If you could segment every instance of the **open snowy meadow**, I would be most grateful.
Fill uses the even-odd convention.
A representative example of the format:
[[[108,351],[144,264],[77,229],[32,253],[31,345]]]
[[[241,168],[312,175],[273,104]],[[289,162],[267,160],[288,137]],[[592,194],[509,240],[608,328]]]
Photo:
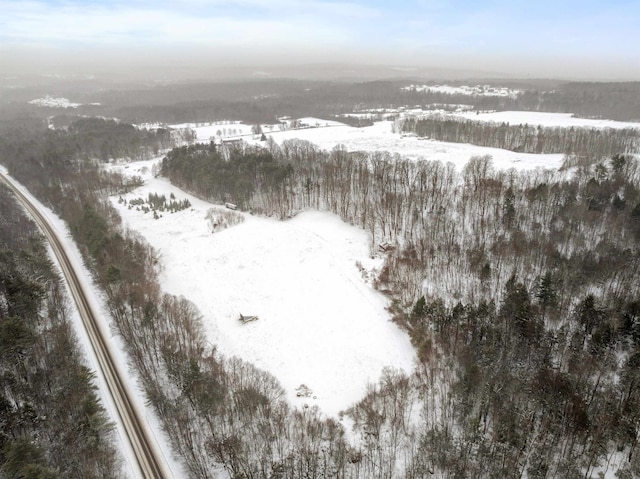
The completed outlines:
[[[307,211],[285,222],[243,214],[244,222],[213,234],[205,217],[210,208],[224,209],[188,195],[166,181],[151,174],[153,161],[111,166],[124,173],[140,175],[146,184],[125,196],[111,198],[129,229],[137,231],[158,251],[162,268],[161,281],[166,292],[183,296],[194,302],[201,312],[208,339],[225,356],[238,356],[271,373],[281,382],[291,402],[300,406],[317,404],[325,414],[334,416],[363,397],[368,383],[377,382],[384,367],[392,367],[411,372],[415,355],[407,335],[390,321],[386,298],[374,289],[367,279],[367,273],[380,266],[381,258],[370,258],[370,243],[367,233],[327,213]],[[158,219],[134,206],[129,209],[129,202],[137,198],[146,199],[149,193],[170,196],[172,192],[178,201],[188,199],[192,207],[175,213],[166,212]],[[258,316],[258,320],[244,324],[238,319],[240,314]],[[297,397],[297,390],[302,384],[311,390],[310,396]]]
[[[612,128],[616,129],[629,128],[640,129],[640,123],[634,122],[628,122],[600,119],[579,118],[570,113],[556,113],[524,111],[477,112],[467,111],[453,114],[451,116],[463,117],[470,120],[479,121],[486,121],[500,123],[505,122],[513,125],[518,124],[539,125],[545,127],[557,127],[568,128],[575,127],[598,128]]]
[[[298,121],[310,127],[298,129],[280,129],[278,125],[261,125],[262,130],[267,138],[271,138],[280,145],[286,140],[300,139],[313,143],[322,149],[329,150],[340,145],[348,151],[385,151],[415,160],[440,161],[444,163],[452,162],[459,171],[472,156],[491,155],[495,168],[502,169],[510,169],[560,168],[564,154],[534,154],[514,152],[497,148],[484,147],[468,144],[442,142],[394,132],[394,122],[390,120],[379,121],[370,126],[362,127],[354,127],[334,121],[330,121],[314,118],[302,118]],[[539,125],[544,127],[627,128],[640,128],[640,124],[636,123],[599,119],[578,118],[569,113],[530,112],[526,111],[478,112],[441,113],[441,115],[468,119],[475,121],[483,121],[501,123]],[[249,143],[260,144],[259,135],[251,135],[252,127],[235,122],[223,122],[216,124],[201,124],[189,123],[171,126],[175,128],[193,128],[198,142],[208,142],[214,138],[241,138]]]
[[[308,141],[327,151],[341,144],[348,151],[385,151],[415,160],[440,161],[444,163],[451,162],[460,170],[472,156],[490,155],[496,168],[502,169],[515,168],[519,169],[556,168],[562,166],[563,154],[532,154],[512,152],[507,150],[464,144],[437,141],[406,135],[393,131],[393,121],[380,121],[366,127],[354,127],[336,122],[306,118],[307,124],[316,125],[308,128],[281,130],[274,126],[262,125],[265,136],[280,144],[286,140],[296,139]],[[209,142],[213,132],[219,131],[221,126],[182,124],[171,127],[189,127],[195,130],[198,142]],[[242,135],[246,135],[242,139],[250,143],[261,143],[259,139],[247,133],[251,127],[232,125],[225,127],[232,130],[243,131]]]

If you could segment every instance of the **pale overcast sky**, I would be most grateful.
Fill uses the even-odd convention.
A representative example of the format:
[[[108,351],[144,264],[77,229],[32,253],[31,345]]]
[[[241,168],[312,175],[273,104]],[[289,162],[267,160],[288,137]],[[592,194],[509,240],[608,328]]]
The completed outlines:
[[[146,61],[164,59],[168,62],[206,59],[237,64],[270,63],[357,62],[363,64],[413,65],[480,70],[525,76],[539,76],[625,79],[640,79],[640,1],[544,0],[525,2],[499,0],[487,1],[425,0],[404,1],[246,0],[236,1],[214,0],[127,0],[60,0],[46,1],[0,0],[0,59],[8,69],[20,61],[73,63],[90,62]]]

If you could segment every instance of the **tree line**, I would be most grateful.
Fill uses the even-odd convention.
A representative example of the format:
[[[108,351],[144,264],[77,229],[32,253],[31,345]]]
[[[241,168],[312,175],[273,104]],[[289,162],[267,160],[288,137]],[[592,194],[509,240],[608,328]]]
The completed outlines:
[[[415,134],[421,137],[431,138],[440,141],[459,143],[468,143],[480,146],[499,148],[517,152],[538,154],[553,153],[561,153],[567,155],[574,155],[585,161],[596,161],[618,154],[632,153],[640,149],[640,130],[631,128],[617,129],[598,129],[583,127],[545,127],[525,124],[513,125],[505,123],[484,122],[432,115],[424,118],[409,118],[402,121],[399,128],[402,132]]]
[[[79,118],[72,122],[67,129],[69,134],[73,137],[76,143],[76,148],[89,158],[97,158],[103,161],[118,158],[128,158],[132,160],[146,159],[158,154],[160,150],[165,150],[171,146],[171,138],[169,130],[165,129],[149,130],[136,128],[132,125],[114,120],[97,118]]]
[[[561,112],[571,112],[577,115],[589,118],[605,118],[626,121],[640,121],[640,100],[638,96],[640,92],[640,82],[571,82],[549,91],[544,91],[540,96],[540,109],[544,111]]]

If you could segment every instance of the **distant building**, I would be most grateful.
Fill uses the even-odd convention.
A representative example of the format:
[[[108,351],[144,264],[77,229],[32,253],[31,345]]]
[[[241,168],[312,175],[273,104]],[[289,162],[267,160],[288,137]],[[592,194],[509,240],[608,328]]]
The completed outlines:
[[[223,139],[221,140],[221,144],[228,147],[241,147],[243,142],[244,141],[240,138],[231,138],[227,139]]]
[[[283,117],[278,117],[277,120],[278,123],[282,129],[287,129],[291,128],[295,120],[293,120],[291,116],[281,116]]]

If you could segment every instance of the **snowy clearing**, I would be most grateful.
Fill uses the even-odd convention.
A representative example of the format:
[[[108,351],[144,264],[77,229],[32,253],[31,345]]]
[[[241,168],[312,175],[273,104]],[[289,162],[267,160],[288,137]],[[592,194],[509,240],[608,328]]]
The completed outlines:
[[[219,139],[230,139],[242,137],[252,136],[261,137],[254,132],[255,125],[248,125],[235,120],[222,120],[213,122],[172,124],[168,127],[175,129],[190,129],[196,132],[196,141],[201,142],[207,142]],[[277,124],[265,124],[259,125],[264,134],[280,133],[292,129],[294,124],[297,125],[296,131],[312,128],[343,126],[347,126],[342,123],[330,120],[325,120],[313,117],[306,117],[294,119],[290,117],[282,117]],[[140,128],[150,128],[150,124],[139,125]]]
[[[613,128],[617,129],[628,128],[633,128],[640,129],[640,123],[634,122],[626,122],[602,119],[592,119],[575,117],[570,113],[555,113],[541,112],[519,111],[480,112],[478,113],[469,111],[461,113],[455,113],[454,117],[462,117],[470,120],[481,121],[489,121],[499,123],[539,125],[545,127],[562,127],[566,128],[575,127],[606,128]]]
[[[393,121],[379,121],[370,126],[358,128],[345,125],[275,132],[269,135],[279,144],[288,139],[303,139],[318,145],[321,149],[330,150],[339,145],[343,145],[349,151],[387,151],[414,160],[422,159],[431,161],[452,162],[458,170],[464,167],[472,156],[492,155],[494,166],[499,169],[508,169],[513,167],[518,169],[559,168],[563,160],[563,154],[530,154],[513,152],[496,148],[481,147],[468,144],[441,142],[393,132]]]
[[[223,138],[244,136],[252,134],[252,126],[236,121],[226,121],[195,123],[186,123],[169,125],[170,128],[179,129],[193,129],[196,133],[196,140],[199,142],[208,142],[216,138]]]
[[[356,261],[369,271],[381,265],[381,259],[369,258],[369,234],[327,213],[307,211],[285,222],[244,214],[245,222],[213,234],[205,217],[209,208],[221,208],[186,194],[166,181],[151,175],[153,161],[128,164],[129,168],[117,165],[110,167],[126,174],[138,174],[146,184],[123,198],[128,201],[155,193],[190,200],[191,208],[175,213],[166,212],[158,219],[134,207],[130,209],[116,197],[111,199],[128,227],[142,234],[159,253],[163,269],[160,280],[165,291],[185,297],[194,302],[201,312],[207,336],[223,355],[240,357],[274,374],[285,388],[289,401],[300,406],[317,404],[325,414],[334,416],[363,397],[368,383],[377,381],[383,368],[389,366],[411,372],[415,354],[407,335],[391,322],[386,308],[388,301],[364,279]],[[298,397],[295,390],[304,384],[311,390],[310,397]],[[259,316],[257,320],[242,324],[239,314]]]
[[[279,125],[260,125],[264,134],[279,144],[286,140],[299,139],[308,141],[325,150],[330,150],[342,144],[348,151],[387,151],[414,160],[440,161],[444,163],[452,162],[457,169],[462,169],[472,156],[490,155],[493,159],[494,167],[501,169],[515,168],[520,169],[551,168],[559,168],[563,160],[563,154],[530,154],[513,152],[497,148],[481,147],[469,144],[451,143],[431,140],[393,132],[393,121],[379,121],[370,126],[357,128],[334,121],[330,121],[313,118],[304,118],[305,124],[313,125],[309,128],[291,129],[281,129]],[[262,144],[258,135],[251,135],[251,126],[235,122],[228,121],[209,124],[189,123],[169,126],[173,128],[192,128],[196,133],[196,142],[208,142],[215,138],[244,136],[243,140],[253,144]]]
[[[529,154],[467,144],[442,142],[393,132],[394,120],[383,120],[366,127],[352,127],[339,122],[314,118],[301,118],[296,120],[304,128],[291,128],[283,124],[261,125],[262,132],[279,144],[286,140],[297,139],[309,141],[324,150],[330,150],[342,144],[348,151],[387,151],[414,160],[427,160],[453,163],[460,170],[472,156],[491,155],[495,168],[502,169],[516,168],[521,169],[550,168],[555,169],[562,165],[564,154]],[[640,123],[593,119],[577,118],[570,113],[556,113],[517,111],[489,112],[460,111],[453,113],[415,109],[403,109],[395,111],[385,111],[380,115],[404,116],[409,115],[418,116],[439,115],[439,116],[500,123],[537,125],[549,127],[627,128],[640,129]],[[253,144],[260,144],[260,136],[252,134],[252,126],[235,121],[222,121],[213,123],[188,123],[170,126],[174,128],[190,128],[196,132],[196,141],[207,142],[214,139],[239,138]],[[348,116],[359,115],[355,113]]]

